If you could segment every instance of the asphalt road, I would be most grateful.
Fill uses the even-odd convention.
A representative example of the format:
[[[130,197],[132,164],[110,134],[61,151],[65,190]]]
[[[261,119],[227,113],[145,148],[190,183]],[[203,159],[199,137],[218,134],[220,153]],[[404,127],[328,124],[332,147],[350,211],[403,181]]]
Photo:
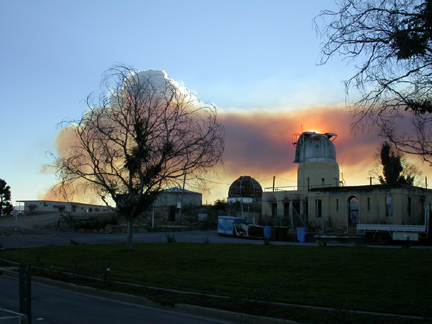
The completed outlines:
[[[95,244],[126,243],[126,234],[83,233],[63,232],[38,229],[25,229],[25,235],[13,235],[15,229],[12,227],[8,228],[2,227],[2,229],[7,229],[12,235],[8,236],[0,236],[0,243],[3,244],[3,249],[26,247],[31,247],[53,245],[70,245],[72,240],[80,244]],[[173,235],[178,242],[202,243],[207,240],[210,243],[226,243],[249,244],[264,244],[264,241],[259,239],[248,239],[229,236],[219,236],[216,230],[210,230],[208,231],[193,231],[171,232],[160,232],[134,233],[133,238],[133,243],[166,243],[167,239],[166,234]],[[315,246],[319,244],[315,243],[301,243],[277,241],[272,241],[272,244],[279,245],[294,245]],[[369,247],[384,248],[400,248],[401,246],[397,243],[385,246],[375,244],[368,244]],[[352,246],[352,243],[329,243],[328,246]],[[415,245],[411,248],[432,248],[432,246]]]
[[[32,323],[59,324],[93,324],[97,323],[112,324],[126,323],[167,324],[205,324],[228,323],[228,322],[221,321],[164,310],[116,301],[104,298],[90,296],[40,284],[32,283]],[[18,279],[0,276],[0,285],[1,289],[0,300],[0,308],[5,308],[13,311],[18,312],[19,308],[19,283]]]
[[[89,244],[126,243],[126,234],[108,234],[86,233],[81,233],[61,232],[44,230],[26,229],[26,235],[22,236],[1,236],[0,241],[3,245],[4,249],[12,248],[41,246],[52,245],[68,245],[73,240],[78,243],[82,244],[84,243]],[[160,232],[134,233],[133,238],[133,243],[162,243],[167,242],[166,234],[173,235],[177,242],[183,242],[202,243],[207,240],[211,243],[235,243],[264,244],[263,240],[251,239],[247,239],[218,235],[217,231],[212,230],[210,231],[194,231],[172,232]],[[274,242],[274,244],[287,244],[287,242]],[[13,228],[8,228],[9,232],[13,234]]]

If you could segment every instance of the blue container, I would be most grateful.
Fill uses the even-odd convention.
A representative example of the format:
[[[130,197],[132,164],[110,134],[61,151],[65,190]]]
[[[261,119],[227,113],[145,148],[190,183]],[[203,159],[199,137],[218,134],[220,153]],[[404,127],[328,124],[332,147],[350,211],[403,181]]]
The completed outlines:
[[[246,219],[242,218],[227,216],[218,216],[218,232],[219,234],[230,235],[235,235],[235,225],[233,224],[240,223],[245,223]]]
[[[305,243],[306,228],[299,227],[295,228],[297,229],[297,237],[299,242],[301,243]]]
[[[271,226],[264,226],[264,238],[270,240],[272,235],[272,230]]]

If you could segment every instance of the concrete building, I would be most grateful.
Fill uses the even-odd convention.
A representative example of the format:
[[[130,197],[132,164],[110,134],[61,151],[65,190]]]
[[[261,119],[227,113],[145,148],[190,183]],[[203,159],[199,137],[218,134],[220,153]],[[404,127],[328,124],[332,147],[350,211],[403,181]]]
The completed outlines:
[[[432,190],[406,185],[343,186],[340,181],[339,174],[339,166],[336,159],[336,150],[333,142],[336,137],[334,133],[319,134],[314,132],[305,132],[294,138],[293,143],[296,147],[294,163],[299,163],[297,175],[297,190],[275,190],[263,192],[262,205],[262,215],[273,220],[276,225],[284,225],[291,228],[302,227],[307,227],[311,230],[319,231],[340,230],[345,231],[354,230],[357,223],[419,224],[424,222],[424,206],[432,204]]]
[[[16,201],[17,205],[16,206],[17,210],[21,211],[27,214],[42,213],[62,212],[69,213],[93,213],[108,212],[113,210],[109,207],[101,205],[87,204],[72,202],[65,202],[42,200],[22,200],[20,201]]]
[[[187,205],[202,206],[202,194],[200,193],[187,190],[184,190],[180,188],[173,188],[162,191],[158,197],[155,202],[155,207],[169,207],[173,206],[176,208],[180,208],[180,205]]]

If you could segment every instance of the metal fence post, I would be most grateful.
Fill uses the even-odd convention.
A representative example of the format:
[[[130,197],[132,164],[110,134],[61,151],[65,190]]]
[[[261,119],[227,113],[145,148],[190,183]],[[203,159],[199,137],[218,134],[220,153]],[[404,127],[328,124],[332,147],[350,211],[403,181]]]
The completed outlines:
[[[31,324],[31,265],[27,264],[20,264],[19,269],[19,312],[26,315],[28,320],[28,324]]]

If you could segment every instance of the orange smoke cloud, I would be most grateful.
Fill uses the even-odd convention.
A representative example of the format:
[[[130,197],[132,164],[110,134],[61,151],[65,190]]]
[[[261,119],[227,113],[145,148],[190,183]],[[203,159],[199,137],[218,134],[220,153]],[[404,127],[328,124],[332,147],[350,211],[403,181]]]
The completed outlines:
[[[60,188],[56,185],[51,188],[47,191],[41,194],[43,200],[58,201],[69,201],[94,204],[104,204],[99,195],[91,190],[85,190],[88,184],[84,179],[79,179],[74,182],[73,189],[66,192],[60,191]],[[55,143],[59,158],[66,156],[68,152],[75,144],[76,138],[76,134],[74,130],[76,126],[74,125],[68,125],[58,132]]]
[[[336,133],[337,137],[334,142],[340,170],[347,185],[369,185],[369,172],[373,167],[375,163],[374,155],[383,141],[374,131],[352,134],[351,127],[353,120],[350,111],[343,106],[323,107],[304,108],[291,111],[257,111],[235,112],[222,112],[218,113],[218,120],[225,126],[225,149],[223,157],[224,163],[217,168],[217,175],[207,174],[206,190],[199,190],[189,187],[190,190],[202,191],[203,195],[203,203],[212,203],[216,200],[226,198],[230,184],[240,176],[247,175],[256,179],[265,188],[271,187],[275,175],[277,187],[296,187],[298,163],[294,163],[295,147],[292,142],[294,134],[299,134],[304,131],[316,131],[322,133]],[[57,150],[62,155],[73,142],[72,132],[65,129],[56,139]],[[74,197],[75,201],[86,202],[98,200],[96,196],[89,197],[89,193],[83,193]]]
[[[267,178],[281,174],[295,174],[298,165],[294,163],[295,146],[293,144],[293,134],[299,134],[304,131],[315,131],[323,133],[330,132],[338,135],[335,141],[338,162],[345,167],[359,165],[366,161],[370,162],[380,141],[375,133],[359,134],[356,138],[351,132],[352,117],[348,109],[337,107],[318,107],[293,111],[267,112],[225,113],[219,114],[219,119],[226,129],[224,159],[225,173],[235,176],[246,175],[263,177]]]
[[[251,176],[260,182],[263,188],[270,188],[273,184],[273,177],[276,177],[276,187],[295,187],[297,182],[297,172],[298,164],[294,163],[295,149],[293,142],[293,134],[299,134],[304,131],[314,131],[322,133],[336,133],[337,137],[334,141],[341,174],[347,185],[369,185],[370,172],[376,162],[374,155],[383,141],[374,131],[353,134],[351,128],[353,120],[351,113],[344,105],[334,107],[317,107],[298,109],[294,111],[253,111],[232,113],[232,112],[220,113],[218,117],[220,121],[225,127],[225,139],[224,166],[219,168],[218,173],[219,177],[212,189],[203,195],[208,202],[227,197],[229,185],[240,176],[245,175]]]

